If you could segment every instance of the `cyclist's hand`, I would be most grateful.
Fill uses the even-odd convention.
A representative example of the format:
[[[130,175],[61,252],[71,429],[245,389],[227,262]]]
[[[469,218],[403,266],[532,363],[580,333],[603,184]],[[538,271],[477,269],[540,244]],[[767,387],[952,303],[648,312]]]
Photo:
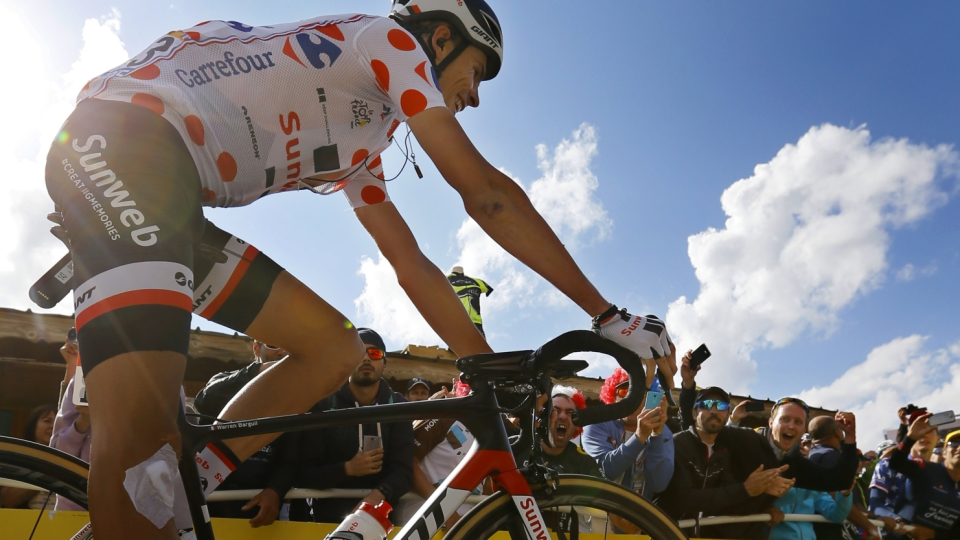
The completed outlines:
[[[656,359],[661,372],[665,375],[668,382],[668,387],[672,388],[672,376],[675,371],[666,357],[671,354],[670,339],[664,323],[659,318],[649,315],[645,317],[631,315],[625,309],[616,312],[602,321],[599,317],[594,319],[592,327],[594,331],[603,337],[633,351],[643,359],[652,358]],[[648,370],[648,389],[652,379]]]
[[[263,490],[241,508],[245,512],[259,505],[258,515],[248,521],[251,527],[255,528],[272,524],[277,518],[279,514],[280,504],[280,499],[278,493],[268,488]]]
[[[359,452],[349,461],[344,464],[346,476],[354,476],[356,477],[370,475],[380,472],[382,468],[383,458],[383,449],[379,448],[365,452]]]
[[[634,316],[623,309],[610,316],[604,321],[594,320],[593,327],[594,332],[623,346],[635,352],[642,358],[660,358],[667,355],[669,350],[669,343],[664,323],[657,318]]]
[[[640,441],[645,442],[657,428],[661,426],[665,419],[660,407],[652,409],[643,409],[637,417],[637,421],[636,435]]]

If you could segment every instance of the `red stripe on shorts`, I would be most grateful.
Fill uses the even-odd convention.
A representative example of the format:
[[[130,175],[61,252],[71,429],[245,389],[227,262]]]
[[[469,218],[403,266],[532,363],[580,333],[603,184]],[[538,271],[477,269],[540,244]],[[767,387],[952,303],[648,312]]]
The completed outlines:
[[[190,296],[182,293],[163,289],[144,289],[121,293],[104,299],[90,306],[77,315],[75,323],[78,330],[89,321],[107,312],[126,307],[140,305],[164,305],[181,308],[188,312],[192,310],[193,301]]]
[[[248,270],[253,259],[259,251],[254,246],[249,245],[245,250],[241,258],[227,282],[221,291],[205,309],[199,314],[203,317],[209,320],[219,309],[235,289],[239,282]]]

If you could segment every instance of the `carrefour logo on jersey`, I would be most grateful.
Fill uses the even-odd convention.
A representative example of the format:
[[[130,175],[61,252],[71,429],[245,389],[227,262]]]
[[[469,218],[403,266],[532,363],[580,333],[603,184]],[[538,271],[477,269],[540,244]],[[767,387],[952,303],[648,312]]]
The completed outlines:
[[[277,66],[271,58],[272,52],[243,56],[236,56],[231,51],[223,52],[223,59],[202,64],[191,70],[177,69],[174,74],[189,88],[206,84],[218,79],[247,74],[254,70],[259,71]]]

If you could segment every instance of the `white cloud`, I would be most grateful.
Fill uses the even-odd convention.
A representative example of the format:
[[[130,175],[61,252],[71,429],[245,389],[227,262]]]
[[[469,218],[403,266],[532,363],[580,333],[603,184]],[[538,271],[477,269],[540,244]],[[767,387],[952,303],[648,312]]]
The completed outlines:
[[[953,148],[943,145],[932,148],[903,139],[873,141],[865,128],[848,129],[827,124],[812,128],[795,144],[785,145],[771,161],[757,166],[752,177],[733,183],[720,198],[727,219],[723,230],[709,229],[689,238],[688,252],[701,287],[698,297],[690,303],[685,296],[670,304],[666,322],[683,350],[705,341],[721,362],[704,364],[705,378],[736,391],[745,391],[757,372],[750,353],[759,348],[785,346],[807,331],[828,334],[837,326],[839,311],[859,297],[880,286],[888,266],[889,230],[915,223],[946,202],[947,194],[940,187],[943,177],[956,177],[959,160]]]
[[[908,282],[919,277],[927,277],[936,273],[938,269],[937,264],[934,262],[923,268],[918,269],[912,264],[907,264],[899,270],[896,273],[895,277],[897,281]]]
[[[584,243],[607,238],[612,228],[612,222],[595,194],[599,182],[589,166],[597,153],[597,136],[594,128],[585,122],[573,134],[571,139],[564,139],[551,151],[543,144],[537,146],[536,151],[541,177],[525,189],[533,204],[570,250]],[[488,281],[496,290],[492,295],[483,299],[482,307],[485,316],[505,309],[545,303],[554,307],[568,307],[573,304],[551,287],[544,286],[544,280],[523,266],[484,233],[476,222],[469,218],[464,220],[456,235],[459,251],[456,261],[468,275]],[[365,277],[365,289],[355,301],[361,320],[387,330],[386,336],[398,347],[410,342],[419,343],[439,343],[439,338],[429,328],[402,291],[388,262],[380,254],[377,263],[367,257],[362,261],[359,273]],[[497,330],[495,325],[484,325],[489,339],[495,340]],[[523,187],[523,183],[506,171],[502,171]]]
[[[367,256],[362,259],[359,274],[365,278],[365,288],[355,302],[358,312],[358,319],[355,324],[374,328],[389,343],[388,348],[397,350],[408,344],[435,345],[439,343],[438,337],[422,317],[397,283],[396,275],[391,265],[381,253],[375,261]]]
[[[27,298],[27,288],[65,252],[65,247],[47,232],[51,224],[45,220],[45,215],[54,209],[47,195],[44,180],[44,167],[46,151],[61,124],[72,109],[76,94],[85,82],[94,75],[113,67],[128,56],[118,36],[120,25],[117,11],[102,20],[88,19],[83,28],[84,45],[68,73],[61,76],[49,72],[44,53],[45,41],[33,34],[17,13],[4,6],[0,6],[0,19],[7,23],[10,42],[17,43],[17,53],[9,56],[9,72],[18,73],[21,80],[35,81],[36,84],[9,84],[3,86],[0,115],[4,125],[18,127],[0,132],[0,160],[7,165],[4,197],[0,203],[0,255],[0,305],[18,308],[37,308]],[[55,309],[61,312],[72,313],[72,306],[68,300]]]
[[[858,445],[862,448],[872,448],[883,439],[883,431],[897,426],[897,410],[908,403],[926,406],[932,413],[956,408],[956,399],[960,392],[960,342],[946,348],[931,351],[924,347],[928,337],[916,335],[895,339],[872,350],[863,362],[852,367],[828,386],[811,388],[798,396],[809,403],[824,407],[852,411],[857,415]]]
[[[896,277],[897,281],[912,281],[915,277],[916,271],[915,267],[911,264],[907,264],[896,273]]]

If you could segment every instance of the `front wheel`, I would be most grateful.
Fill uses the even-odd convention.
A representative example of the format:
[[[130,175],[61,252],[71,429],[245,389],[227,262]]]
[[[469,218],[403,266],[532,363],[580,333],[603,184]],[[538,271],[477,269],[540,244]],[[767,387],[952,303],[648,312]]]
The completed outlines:
[[[638,533],[647,535],[653,540],[687,540],[686,536],[672,520],[650,502],[616,484],[593,477],[577,475],[560,475],[557,489],[549,496],[537,495],[536,499],[549,528],[555,532],[562,531],[557,536],[562,539],[567,536],[574,540],[580,532],[601,534]],[[511,497],[502,491],[484,500],[458,521],[445,536],[443,540],[486,540],[499,531],[509,531],[515,539],[524,539],[525,535],[520,516]]]

